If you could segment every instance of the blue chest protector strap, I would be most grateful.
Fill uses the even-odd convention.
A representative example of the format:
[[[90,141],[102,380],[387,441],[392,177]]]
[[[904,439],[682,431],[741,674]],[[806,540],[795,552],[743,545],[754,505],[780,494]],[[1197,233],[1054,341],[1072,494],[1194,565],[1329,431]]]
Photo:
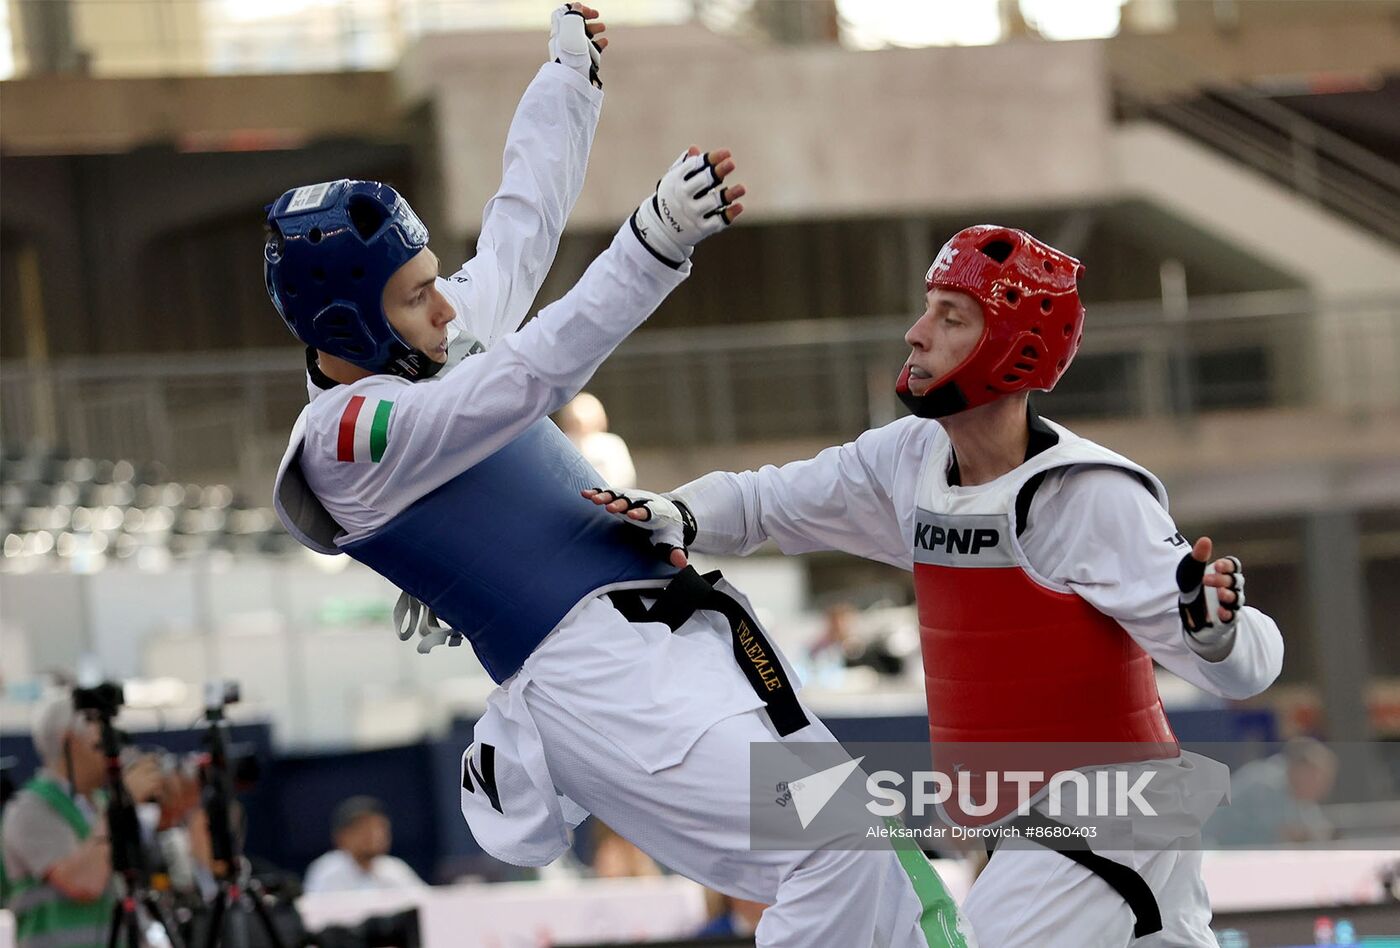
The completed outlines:
[[[578,495],[603,481],[553,423],[542,419],[500,450],[413,503],[377,532],[339,547],[419,601],[470,643],[488,673],[498,684],[517,672],[531,652],[584,600],[608,590],[662,585],[678,571],[659,557],[644,531],[634,529]]]

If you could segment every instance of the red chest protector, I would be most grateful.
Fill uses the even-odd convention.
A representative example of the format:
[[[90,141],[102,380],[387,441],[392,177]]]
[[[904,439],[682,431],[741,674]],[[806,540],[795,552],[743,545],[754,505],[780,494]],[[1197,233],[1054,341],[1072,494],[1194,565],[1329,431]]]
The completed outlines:
[[[1059,442],[994,482],[974,488],[952,488],[946,483],[950,446],[943,438],[920,478],[914,548],[914,569],[930,725],[936,767],[945,772],[970,772],[976,802],[988,803],[987,771],[1060,771],[1087,766],[1176,757],[1180,748],[1165,715],[1156,686],[1152,660],[1122,627],[1072,592],[1033,574],[1016,537],[1016,499],[1022,487],[1037,473],[1074,465],[1112,465],[1137,473],[1164,504],[1166,495],[1157,479],[1141,467],[1056,425]],[[956,794],[944,810],[965,826],[993,823],[1015,811],[1015,786],[1001,780],[998,805],[985,812],[960,808]]]

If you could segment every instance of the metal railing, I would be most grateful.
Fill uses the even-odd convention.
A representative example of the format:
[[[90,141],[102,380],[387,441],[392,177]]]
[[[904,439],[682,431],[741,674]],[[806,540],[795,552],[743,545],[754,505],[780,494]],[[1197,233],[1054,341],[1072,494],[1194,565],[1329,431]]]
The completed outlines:
[[[1269,292],[1193,300],[1183,321],[1167,321],[1158,305],[1092,306],[1083,347],[1071,372],[1040,404],[1057,417],[1140,417],[1171,421],[1214,409],[1327,405],[1359,416],[1400,407],[1400,298],[1362,299],[1318,305],[1307,292]],[[841,439],[902,414],[891,383],[908,350],[902,340],[910,318],[897,316],[645,331],[627,340],[587,386],[606,403],[613,424],[634,446],[675,448],[806,438]],[[54,430],[60,446],[78,455],[163,463],[177,479],[259,483],[280,456],[290,424],[307,399],[300,352],[291,348],[193,355],[64,359],[38,370],[16,361],[0,362],[0,434],[8,444],[28,442]],[[39,417],[51,403],[55,417]]]
[[[1114,63],[1115,92],[1124,111],[1160,122],[1260,172],[1308,200],[1341,215],[1394,242],[1400,243],[1400,166],[1292,110],[1246,88],[1224,85],[1199,64],[1161,49],[1140,49]]]

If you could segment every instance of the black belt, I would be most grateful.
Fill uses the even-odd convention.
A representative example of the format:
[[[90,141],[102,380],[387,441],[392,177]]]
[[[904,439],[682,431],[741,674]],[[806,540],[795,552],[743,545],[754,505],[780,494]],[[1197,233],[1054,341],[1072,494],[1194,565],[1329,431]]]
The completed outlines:
[[[722,577],[718,570],[701,576],[693,567],[685,567],[664,588],[655,591],[656,600],[649,609],[641,602],[643,593],[650,595],[652,590],[624,590],[606,594],[615,606],[629,622],[661,622],[675,632],[697,611],[706,610],[721,613],[730,624],[735,658],[753,690],[764,701],[768,715],[780,736],[786,736],[807,726],[809,721],[775,652],[757,622],[734,598],[714,587]]]
[[[1080,865],[1106,882],[1128,905],[1135,917],[1134,937],[1140,938],[1162,930],[1163,926],[1160,908],[1153,892],[1142,876],[1130,867],[1093,852],[1084,839],[1076,836],[1055,837],[1055,845],[1051,848]],[[1052,837],[1042,834],[1045,828],[1063,825],[1033,809],[1025,816],[1019,817],[1009,825],[1043,830],[1041,835],[1022,835],[1041,844]]]

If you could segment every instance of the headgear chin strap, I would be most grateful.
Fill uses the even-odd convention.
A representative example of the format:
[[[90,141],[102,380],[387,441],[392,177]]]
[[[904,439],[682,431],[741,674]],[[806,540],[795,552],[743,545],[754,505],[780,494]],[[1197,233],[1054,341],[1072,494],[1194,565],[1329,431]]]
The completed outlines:
[[[408,344],[392,327],[382,305],[383,290],[394,273],[426,247],[429,233],[407,202],[391,187],[375,182],[343,179],[289,190],[270,206],[267,221],[269,234],[264,253],[266,286],[272,302],[294,335],[307,345],[373,372],[390,373],[414,380],[432,377],[442,365]]]
[[[341,383],[327,375],[320,366],[318,350],[313,346],[306,346],[306,371],[313,384],[323,390],[333,389]],[[395,374],[413,381],[421,381],[433,377],[444,367],[443,363],[435,362],[416,350],[413,351],[429,363],[414,375],[403,371],[395,371],[393,364],[386,370],[386,374]]]
[[[404,353],[400,355],[392,355],[389,362],[382,371],[405,378],[411,381],[421,381],[435,376],[444,366],[443,362],[436,361],[420,350],[404,346]]]
[[[1052,389],[1072,361],[1082,338],[1084,310],[1078,296],[1077,281],[1085,269],[1078,260],[1051,247],[1021,230],[990,225],[974,225],[955,234],[943,247],[926,275],[926,290],[940,288],[968,293],[980,303],[984,316],[984,332],[969,356],[960,365],[933,382],[924,395],[914,395],[909,388],[910,367],[906,366],[897,380],[896,393],[916,416],[931,418],[945,417],[1020,391]]]

